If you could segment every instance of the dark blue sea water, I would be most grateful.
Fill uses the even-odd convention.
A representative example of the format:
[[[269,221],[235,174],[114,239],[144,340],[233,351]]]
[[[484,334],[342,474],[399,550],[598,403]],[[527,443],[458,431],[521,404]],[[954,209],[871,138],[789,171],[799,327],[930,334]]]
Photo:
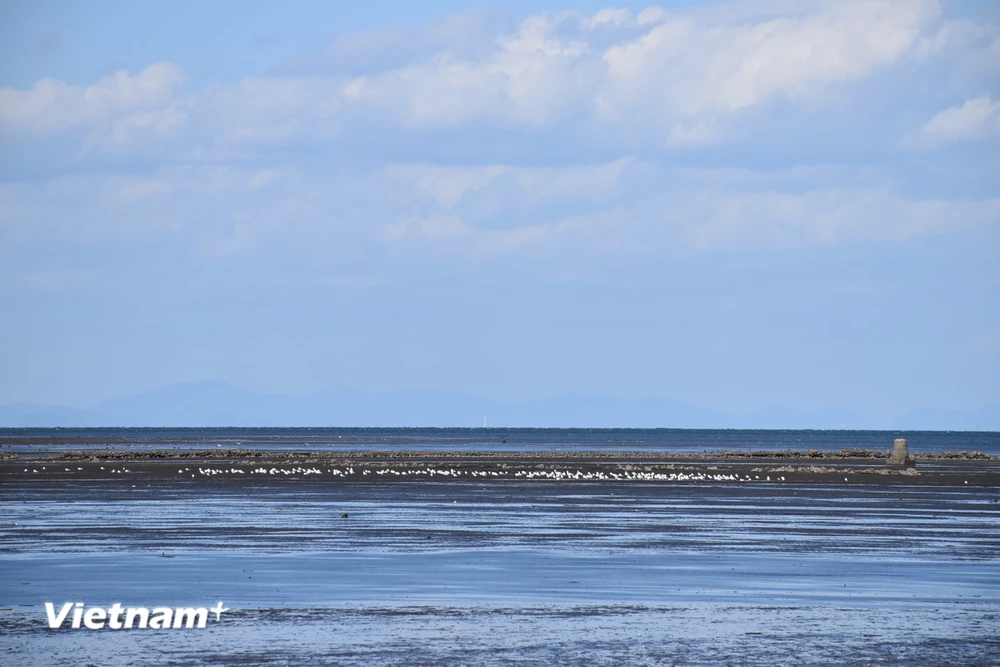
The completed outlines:
[[[0,448],[10,452],[55,449],[156,448],[200,449],[210,447],[265,449],[279,451],[310,449],[320,451],[403,450],[502,451],[578,451],[621,450],[656,452],[697,452],[719,450],[801,449],[838,450],[843,448],[892,449],[893,438],[906,437],[913,452],[974,451],[1000,455],[1000,432],[928,431],[780,430],[700,429],[551,429],[529,428],[240,428],[0,428]]]

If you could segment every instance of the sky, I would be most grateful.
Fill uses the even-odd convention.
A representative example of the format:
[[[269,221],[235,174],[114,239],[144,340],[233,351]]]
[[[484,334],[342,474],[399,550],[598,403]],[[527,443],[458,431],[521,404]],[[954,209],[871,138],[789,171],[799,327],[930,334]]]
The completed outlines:
[[[1000,8],[984,0],[767,0],[606,4],[589,0],[505,2],[503,8],[453,0],[416,3],[12,1],[0,9],[0,403],[81,405],[179,382],[219,379],[260,392],[304,394],[335,383],[369,391],[447,389],[514,401],[574,392],[625,397],[662,396],[718,410],[746,412],[779,405],[804,410],[847,409],[877,420],[918,408],[972,411],[1000,402]]]

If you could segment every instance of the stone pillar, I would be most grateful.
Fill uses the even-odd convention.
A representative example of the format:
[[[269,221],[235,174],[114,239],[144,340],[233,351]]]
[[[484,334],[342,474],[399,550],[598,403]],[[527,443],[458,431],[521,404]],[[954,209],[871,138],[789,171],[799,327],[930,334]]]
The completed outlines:
[[[888,465],[896,465],[901,466],[911,464],[914,462],[913,458],[909,456],[907,443],[906,439],[900,438],[894,439],[893,451],[888,460]]]

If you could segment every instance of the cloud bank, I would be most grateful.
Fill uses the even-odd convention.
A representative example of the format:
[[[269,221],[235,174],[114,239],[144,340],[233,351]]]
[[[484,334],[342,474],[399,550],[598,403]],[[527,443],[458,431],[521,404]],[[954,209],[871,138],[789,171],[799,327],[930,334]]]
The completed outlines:
[[[862,267],[874,274],[898,263],[939,279],[909,289],[905,320],[921,321],[920,331],[957,327],[883,352],[907,369],[911,359],[932,360],[945,341],[966,356],[938,373],[940,392],[995,403],[1000,326],[981,305],[996,276],[964,254],[995,244],[1000,221],[1000,88],[1000,29],[989,15],[937,0],[762,0],[667,9],[534,12],[517,18],[496,10],[475,10],[442,17],[423,26],[394,26],[338,35],[319,47],[273,63],[265,73],[212,81],[163,52],[142,66],[73,82],[47,77],[16,88],[0,80],[0,298],[38,321],[1,339],[14,365],[21,350],[47,340],[59,299],[89,298],[98,304],[182,301],[192,340],[202,341],[198,318],[246,298],[278,312],[297,299],[366,294],[351,324],[309,327],[290,335],[289,350],[304,340],[300,374],[284,388],[301,387],[332,339],[358,326],[351,360],[323,367],[324,378],[346,367],[360,379],[442,371],[452,357],[434,347],[460,348],[493,323],[489,297],[530,305],[537,292],[571,286],[611,311],[630,293],[636,309],[657,309],[661,292],[681,300],[689,318],[630,326],[594,343],[574,327],[575,310],[540,334],[531,325],[560,303],[512,324],[505,341],[531,331],[537,357],[507,358],[506,367],[533,368],[555,393],[574,390],[591,376],[568,350],[599,356],[611,370],[624,350],[636,350],[625,388],[662,358],[642,392],[696,386],[713,359],[737,367],[761,348],[761,376],[795,352],[769,333],[743,345],[745,322],[777,312],[795,329],[812,296],[774,304],[775,283],[750,275],[737,326],[710,324],[699,308],[733,303],[734,281],[712,282],[720,267],[794,266],[780,284],[812,284],[811,259],[822,257],[834,296]],[[893,305],[882,278],[841,302],[844,315],[801,335],[799,369],[821,358],[864,375],[886,364],[869,356],[870,331],[856,337],[847,323],[876,318]],[[397,294],[417,303],[427,294],[449,294],[486,324],[451,340],[418,312],[410,320],[431,343],[381,338],[397,324],[367,325],[400,307]],[[455,378],[504,345],[490,339],[454,363]],[[674,334],[678,349],[703,345],[697,369],[658,342]],[[153,384],[206,377],[163,364]],[[267,359],[273,377],[289,368],[284,348]],[[30,386],[36,371],[24,362],[11,374]],[[62,338],[31,359],[58,359]],[[705,388],[700,403],[710,404],[724,382]],[[926,323],[927,302],[949,315]],[[831,357],[840,337],[856,346]],[[451,385],[489,394],[489,389],[455,380]],[[592,392],[609,390],[594,370]],[[463,301],[474,285],[488,296]],[[212,348],[229,354],[230,338]]]
[[[277,66],[276,75],[190,90],[183,69],[169,62],[154,63],[139,73],[116,72],[84,87],[45,78],[28,90],[0,89],[0,127],[15,140],[15,158],[40,142],[78,173],[42,182],[3,183],[4,227],[12,239],[43,238],[46,233],[89,242],[188,230],[232,251],[267,242],[276,219],[312,238],[354,239],[393,247],[434,244],[484,254],[558,245],[642,253],[652,248],[789,247],[900,239],[996,219],[996,197],[925,197],[904,192],[884,173],[863,184],[857,174],[784,190],[779,180],[798,167],[789,164],[776,178],[758,174],[737,185],[728,168],[692,170],[662,164],[674,154],[768,143],[817,145],[832,129],[823,113],[852,113],[881,77],[933,68],[927,63],[970,62],[996,48],[998,34],[946,18],[934,0],[808,2],[791,14],[759,12],[750,18],[718,11],[602,10],[590,15],[567,12],[541,13],[516,22],[486,9],[450,16],[422,31],[393,29],[340,37],[319,53]],[[927,147],[997,138],[1000,105],[987,93],[941,111],[908,132],[884,142]],[[145,173],[87,174],[84,164],[110,158],[146,159]],[[333,159],[357,165],[318,175],[311,163]],[[194,230],[195,210],[222,209],[218,218]],[[50,215],[70,204],[75,212],[72,222]],[[522,147],[511,158],[496,143]],[[774,130],[783,117],[790,127],[786,136]],[[821,144],[806,161],[823,161]]]
[[[334,140],[369,131],[401,133],[463,126],[530,133],[568,127],[576,138],[625,150],[641,147],[654,150],[710,144],[738,138],[753,109],[784,103],[808,106],[836,102],[850,84],[869,80],[894,67],[914,66],[949,51],[966,59],[996,48],[996,35],[967,35],[960,21],[946,21],[934,0],[846,1],[808,4],[812,12],[736,21],[650,8],[639,13],[609,9],[587,15],[568,12],[539,13],[513,25],[484,10],[452,16],[420,33],[391,29],[341,37],[325,51],[278,68],[274,76],[245,79],[233,85],[211,85],[201,90],[185,90],[182,68],[168,62],[154,63],[140,73],[116,72],[88,86],[72,86],[46,78],[27,91],[4,88],[0,94],[0,120],[10,131],[48,134],[82,130],[90,149],[115,152],[163,151],[190,157],[296,140]]]

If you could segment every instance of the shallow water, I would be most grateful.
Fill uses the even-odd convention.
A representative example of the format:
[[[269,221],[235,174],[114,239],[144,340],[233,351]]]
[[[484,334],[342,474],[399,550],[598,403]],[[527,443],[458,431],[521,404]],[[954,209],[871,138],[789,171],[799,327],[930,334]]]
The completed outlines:
[[[11,477],[0,486],[4,514],[0,524],[0,607],[0,649],[24,665],[131,664],[707,664],[996,664],[1000,657],[1000,493],[992,487],[761,485],[532,482],[363,483],[222,485],[156,480],[139,489],[124,481],[45,481]],[[48,631],[42,604],[73,600],[95,605],[210,606],[220,599],[232,610],[204,630]]]

